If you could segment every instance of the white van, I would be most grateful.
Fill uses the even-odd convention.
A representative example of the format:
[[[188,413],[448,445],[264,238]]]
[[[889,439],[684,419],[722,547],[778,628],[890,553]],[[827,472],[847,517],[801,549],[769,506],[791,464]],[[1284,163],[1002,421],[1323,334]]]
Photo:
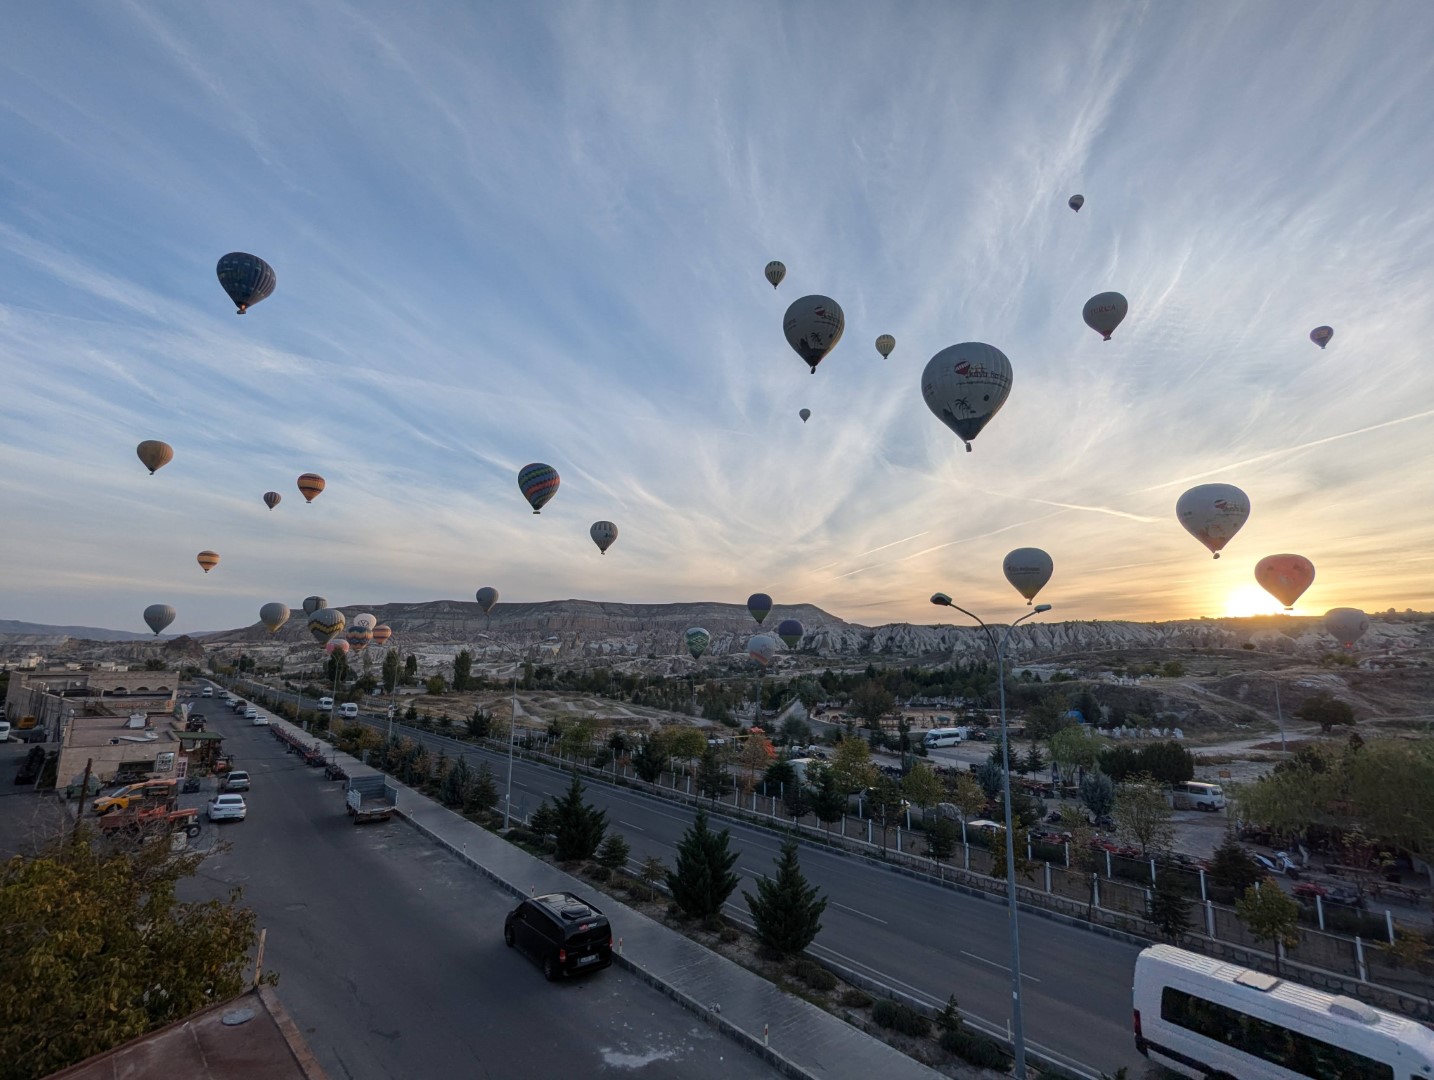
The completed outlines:
[[[332,712],[334,705],[334,698],[326,696],[318,699],[317,710],[323,712]]]
[[[1225,808],[1226,800],[1221,787],[1217,784],[1191,781],[1173,784],[1174,804],[1175,809],[1192,809],[1210,811],[1217,811]]]
[[[359,711],[357,703],[353,702],[349,702],[339,705],[338,715],[343,718],[356,719],[359,715]]]
[[[926,732],[923,738],[924,747],[931,748],[953,746],[959,745],[967,736],[969,729],[958,727],[949,727],[945,728],[934,728]]]

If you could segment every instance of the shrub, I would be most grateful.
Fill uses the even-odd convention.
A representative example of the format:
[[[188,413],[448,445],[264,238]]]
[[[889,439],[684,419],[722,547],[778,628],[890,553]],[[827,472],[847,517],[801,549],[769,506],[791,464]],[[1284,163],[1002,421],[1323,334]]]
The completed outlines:
[[[973,1066],[1001,1070],[1008,1068],[1008,1056],[999,1044],[985,1036],[963,1027],[944,1029],[939,1040],[942,1049],[961,1058]]]
[[[923,1037],[929,1034],[931,1026],[930,1020],[907,1005],[888,999],[879,999],[873,1009],[873,1018],[878,1025],[895,1030],[902,1034],[918,1037]]]
[[[838,982],[837,978],[826,968],[810,959],[802,958],[797,961],[793,968],[793,975],[813,989],[821,991],[828,991],[834,989]]]
[[[846,990],[841,994],[840,1002],[843,1006],[853,1008],[865,1008],[871,1005],[873,1000],[869,994],[855,987]]]
[[[734,928],[730,927],[723,927],[719,934],[719,940],[724,943],[729,944],[733,944],[741,939],[741,932]]]

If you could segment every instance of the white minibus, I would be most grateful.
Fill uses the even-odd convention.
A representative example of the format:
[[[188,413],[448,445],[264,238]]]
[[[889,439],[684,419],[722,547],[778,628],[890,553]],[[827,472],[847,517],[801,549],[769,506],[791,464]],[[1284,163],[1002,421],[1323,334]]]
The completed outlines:
[[[960,745],[968,730],[964,728],[947,727],[949,728],[934,728],[927,731],[923,738],[924,747],[931,748]]]
[[[1218,784],[1191,781],[1173,784],[1174,804],[1175,809],[1192,809],[1210,811],[1217,811],[1225,808],[1226,800],[1222,789]]]

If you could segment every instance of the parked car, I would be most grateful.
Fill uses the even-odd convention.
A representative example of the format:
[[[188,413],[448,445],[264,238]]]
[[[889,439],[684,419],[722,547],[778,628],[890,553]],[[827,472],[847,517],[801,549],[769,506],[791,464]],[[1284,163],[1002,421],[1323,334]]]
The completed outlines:
[[[17,772],[14,783],[18,785],[35,783],[43,767],[46,755],[44,748],[39,746],[34,746],[30,750]]]
[[[270,723],[270,718],[265,714],[256,712],[252,719],[252,726],[268,726]]]
[[[227,820],[242,820],[246,817],[247,809],[245,801],[242,795],[221,793],[214,796],[208,803],[206,807],[206,815],[211,822],[215,822]]]
[[[205,686],[201,691],[201,697],[206,698],[212,698],[214,693],[213,686]]]
[[[243,714],[245,719],[253,720],[257,718],[259,714],[257,708],[251,705],[245,709]]]
[[[11,723],[7,720],[0,720],[0,743],[8,742],[11,734]]]
[[[223,792],[245,791],[250,789],[250,776],[246,771],[238,770],[229,771],[224,777],[220,789]]]
[[[564,976],[610,966],[612,962],[612,933],[608,920],[596,906],[569,891],[542,895],[525,900],[507,916],[504,926],[504,940],[509,946],[520,948],[539,962],[546,978],[553,982]]]

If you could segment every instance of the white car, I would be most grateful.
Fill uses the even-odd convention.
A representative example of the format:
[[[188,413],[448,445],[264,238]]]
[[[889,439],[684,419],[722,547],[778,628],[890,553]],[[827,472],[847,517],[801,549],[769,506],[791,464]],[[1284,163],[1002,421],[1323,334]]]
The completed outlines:
[[[244,710],[244,719],[256,720],[259,714],[257,708],[251,705]]]
[[[206,698],[212,698],[214,693],[212,686],[205,686],[201,691],[201,697]]]
[[[230,820],[241,821],[245,819],[247,811],[246,803],[242,795],[234,794],[217,794],[209,801],[206,807],[206,815],[211,822]]]
[[[11,734],[11,724],[6,720],[0,720],[0,743],[8,742]]]
[[[260,713],[255,713],[251,718],[253,726],[268,726],[270,723],[270,719],[267,715]]]

